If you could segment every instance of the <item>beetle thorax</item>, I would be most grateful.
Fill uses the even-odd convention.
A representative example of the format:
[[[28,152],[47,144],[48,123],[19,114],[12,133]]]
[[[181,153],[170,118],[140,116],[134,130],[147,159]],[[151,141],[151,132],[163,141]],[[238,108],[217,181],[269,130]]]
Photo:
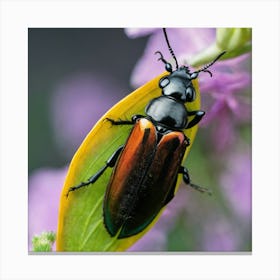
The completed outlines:
[[[177,70],[168,75],[161,78],[159,82],[159,85],[162,90],[162,94],[166,96],[170,96],[181,102],[190,102],[194,101],[195,97],[195,91],[192,84],[191,79],[192,81],[192,74],[189,72],[188,68],[183,66]]]
[[[187,124],[187,111],[183,103],[171,97],[165,96],[161,96],[150,101],[145,110],[148,117],[154,122],[174,130],[179,129],[184,129]]]

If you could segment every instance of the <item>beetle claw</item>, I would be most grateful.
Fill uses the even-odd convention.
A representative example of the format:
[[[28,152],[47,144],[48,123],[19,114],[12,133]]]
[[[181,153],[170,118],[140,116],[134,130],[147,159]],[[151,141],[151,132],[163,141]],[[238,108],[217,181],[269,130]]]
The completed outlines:
[[[189,185],[196,190],[202,193],[206,193],[210,196],[212,196],[213,192],[210,190],[204,187],[199,186],[192,183],[189,184]]]

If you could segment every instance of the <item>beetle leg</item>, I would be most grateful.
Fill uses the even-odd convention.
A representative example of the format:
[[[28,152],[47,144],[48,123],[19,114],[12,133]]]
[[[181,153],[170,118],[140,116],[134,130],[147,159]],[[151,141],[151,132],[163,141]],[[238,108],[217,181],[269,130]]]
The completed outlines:
[[[181,166],[179,170],[179,173],[183,174],[183,179],[186,184],[198,191],[204,193],[208,193],[208,195],[212,195],[212,192],[206,188],[196,185],[192,183],[191,183],[189,174],[187,168],[186,168],[183,166]]]
[[[67,198],[69,194],[69,193],[76,190],[94,183],[104,172],[108,167],[114,167],[115,164],[124,146],[122,145],[116,150],[106,162],[104,166],[96,173],[92,176],[85,182],[81,182],[79,185],[71,187],[68,191],[66,195]]]
[[[131,125],[135,124],[136,120],[140,118],[141,118],[145,117],[141,115],[133,115],[131,119],[132,120],[114,120],[110,118],[106,118],[107,121],[108,119],[109,123],[110,121],[112,125]]]
[[[115,120],[108,118],[105,119],[107,120],[113,125],[133,125],[134,123],[133,121],[125,120]]]
[[[188,112],[188,116],[193,116],[194,114],[194,118],[187,124],[186,129],[188,129],[194,126],[198,123],[199,123],[202,118],[205,114],[205,112],[200,110],[196,110],[198,111],[192,111]]]
[[[134,115],[133,114],[132,118],[131,118],[133,123],[137,123],[136,122],[138,119],[145,118],[145,116],[138,114]]]

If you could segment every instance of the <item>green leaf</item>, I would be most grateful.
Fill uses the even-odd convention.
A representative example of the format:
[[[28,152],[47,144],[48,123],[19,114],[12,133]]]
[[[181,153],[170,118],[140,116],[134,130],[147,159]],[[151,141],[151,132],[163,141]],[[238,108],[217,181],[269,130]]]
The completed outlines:
[[[243,54],[251,51],[251,42],[252,32],[251,28],[217,28],[216,33],[216,41],[211,45],[207,48],[198,54],[192,57],[189,62],[192,66],[197,67],[208,63],[214,60],[222,51],[226,51],[226,54],[221,57],[221,60],[229,59],[232,58],[237,57]]]
[[[32,239],[32,251],[37,252],[51,252],[52,250],[52,246],[55,241],[55,233],[53,232],[44,232],[40,234],[42,235],[35,235]]]
[[[112,238],[104,227],[103,220],[103,212],[102,205],[105,192],[112,169],[108,168],[98,180],[93,184],[70,193],[68,197],[66,196],[70,187],[77,185],[81,182],[85,181],[98,171],[117,148],[125,143],[132,126],[114,126],[105,118],[117,119],[125,119],[129,120],[134,114],[143,114],[146,106],[150,100],[161,95],[161,93],[158,83],[159,79],[168,73],[163,73],[135,91],[119,102],[102,117],[89,133],[75,154],[71,162],[61,195],[57,236],[57,251],[70,251],[74,252],[81,251],[124,251],[139,239],[146,232],[151,228],[161,214],[142,232],[134,236],[122,239]],[[188,104],[188,110],[198,110],[200,107],[200,98],[197,81],[194,81],[197,93],[196,101]],[[186,132],[192,144],[198,127],[196,126]],[[188,148],[185,157],[186,157],[189,150]]]

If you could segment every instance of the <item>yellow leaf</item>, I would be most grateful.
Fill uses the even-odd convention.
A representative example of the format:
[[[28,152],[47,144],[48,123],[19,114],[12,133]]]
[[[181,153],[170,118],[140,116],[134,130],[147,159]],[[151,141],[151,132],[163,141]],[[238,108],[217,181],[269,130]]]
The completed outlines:
[[[133,115],[138,114],[144,114],[145,108],[150,100],[161,95],[161,91],[158,85],[159,78],[169,73],[163,73],[135,91],[123,99],[113,107],[99,120],[86,137],[74,156],[71,162],[61,195],[60,204],[57,237],[56,243],[58,251],[124,251],[134,243],[154,225],[161,213],[156,218],[145,230],[134,236],[122,239],[112,238],[104,227],[103,220],[103,199],[107,185],[112,169],[108,168],[100,178],[93,184],[70,193],[66,198],[69,188],[79,184],[80,182],[85,181],[99,170],[118,147],[124,144],[132,127],[131,125],[114,126],[105,118],[110,118],[116,120],[130,120]],[[196,92],[196,101],[187,104],[188,111],[196,110],[200,110],[200,97],[197,80],[193,81]],[[192,145],[197,130],[197,126],[184,131]],[[189,146],[184,157],[186,158],[191,146]],[[178,187],[181,177],[178,178],[177,187]]]

